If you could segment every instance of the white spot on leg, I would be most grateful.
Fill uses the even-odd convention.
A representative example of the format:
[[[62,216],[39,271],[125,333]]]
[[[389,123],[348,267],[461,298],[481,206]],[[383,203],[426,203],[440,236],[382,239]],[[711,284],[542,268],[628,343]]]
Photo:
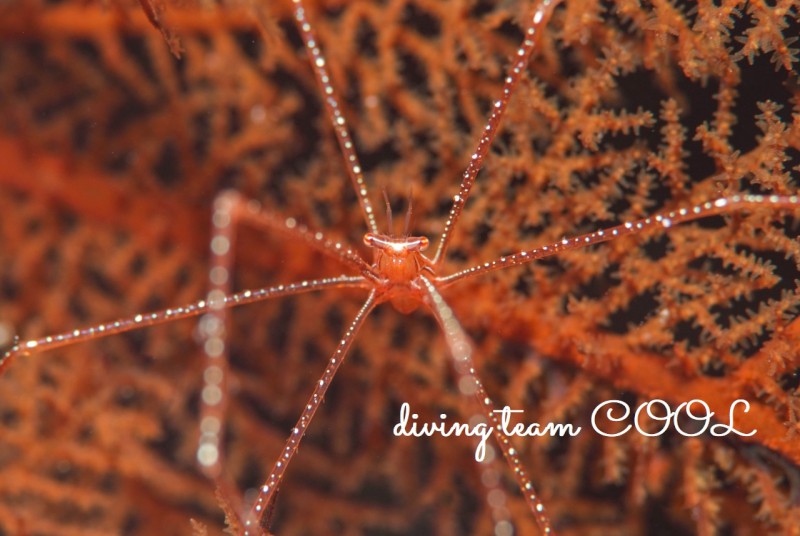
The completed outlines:
[[[217,366],[210,366],[205,369],[203,376],[205,383],[211,385],[219,385],[222,381],[223,377],[223,373],[221,368]]]
[[[221,356],[224,351],[225,347],[224,343],[221,338],[217,337],[212,337],[207,340],[204,345],[204,350],[206,354],[210,357],[217,357]]]
[[[228,281],[228,270],[220,266],[216,266],[210,270],[210,280],[212,284],[217,285],[225,285]]]
[[[505,520],[500,520],[502,521],[497,522],[494,529],[494,536],[514,536],[514,531],[513,527],[509,521]]]
[[[208,385],[202,389],[202,398],[204,403],[210,406],[214,406],[220,403],[222,399],[222,393],[221,389],[217,386],[213,385]]]
[[[459,380],[458,385],[459,390],[463,395],[471,396],[475,394],[477,390],[477,386],[474,379],[468,376],[464,376]]]
[[[211,248],[212,252],[216,255],[224,255],[228,253],[230,249],[230,242],[227,237],[221,236],[217,236],[212,239],[211,244]]]
[[[217,417],[211,416],[207,416],[202,419],[200,427],[202,434],[211,436],[215,436],[219,433],[221,429],[221,425],[220,421]]]
[[[230,225],[231,221],[230,215],[228,211],[220,210],[215,210],[212,217],[212,222],[215,228],[221,229]]]
[[[210,467],[217,463],[219,456],[218,448],[212,444],[203,444],[198,448],[197,457],[198,462],[204,467]]]

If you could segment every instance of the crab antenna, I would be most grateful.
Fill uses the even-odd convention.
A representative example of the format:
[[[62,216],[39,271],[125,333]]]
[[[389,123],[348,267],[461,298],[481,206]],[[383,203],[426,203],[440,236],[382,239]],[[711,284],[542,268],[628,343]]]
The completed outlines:
[[[408,200],[408,206],[405,217],[404,234],[405,237],[409,237],[411,220],[413,212],[413,187],[409,187]]]
[[[392,210],[388,195],[385,187],[381,190],[384,198],[388,223],[388,227],[389,235],[392,235],[394,227],[393,224],[393,217]]]

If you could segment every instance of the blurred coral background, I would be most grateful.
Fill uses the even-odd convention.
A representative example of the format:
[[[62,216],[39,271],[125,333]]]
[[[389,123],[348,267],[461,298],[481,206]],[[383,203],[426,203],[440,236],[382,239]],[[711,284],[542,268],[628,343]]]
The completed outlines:
[[[206,290],[210,205],[218,192],[230,187],[274,210],[360,246],[365,229],[287,1],[13,0],[0,3],[0,319],[7,336],[38,337],[200,299]],[[445,294],[475,342],[480,375],[497,404],[525,410],[524,422],[570,422],[585,429],[577,438],[524,438],[516,444],[562,535],[797,534],[800,526],[799,356],[800,252],[797,215],[764,209],[724,216],[620,240],[465,282]],[[444,273],[618,223],[740,192],[794,194],[800,174],[800,87],[797,76],[798,2],[564,0],[547,27],[482,171],[449,253]],[[202,361],[191,319],[21,358],[0,379],[0,535],[221,534],[225,524],[213,487],[194,467]],[[426,420],[466,420],[475,409],[458,395],[442,335],[424,310],[405,316],[384,305],[369,318],[280,488],[271,527],[276,534],[493,534],[496,527],[470,441],[464,438],[395,438],[391,432],[405,401]],[[413,200],[413,230],[435,241],[521,34],[532,3],[519,0],[388,0],[381,2],[315,1],[308,5],[377,205],[384,187],[397,215]],[[231,314],[231,384],[226,465],[247,499],[267,474],[333,349],[364,298],[356,291],[334,291],[242,307]],[[593,407],[615,397],[635,405],[658,397],[674,404],[701,398],[725,421],[732,400],[746,398],[753,408],[737,426],[759,431],[753,438],[635,434],[609,439],[589,431]],[[243,228],[238,237],[236,287],[242,289],[339,274],[341,268],[295,242]],[[537,529],[503,462],[494,464],[516,534],[536,534]]]

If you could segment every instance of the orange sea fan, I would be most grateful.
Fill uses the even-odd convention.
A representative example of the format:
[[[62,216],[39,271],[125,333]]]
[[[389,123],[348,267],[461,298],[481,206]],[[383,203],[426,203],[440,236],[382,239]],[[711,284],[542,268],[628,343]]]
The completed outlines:
[[[286,2],[149,3],[150,17],[137,4],[31,0],[0,6],[0,237],[0,321],[27,339],[199,299],[206,291],[210,206],[217,192],[230,187],[274,210],[359,245],[366,231]],[[798,279],[800,264],[795,214],[756,209],[573,251],[523,268],[495,272],[446,294],[476,345],[480,373],[496,403],[523,410],[526,422],[570,422],[585,428],[577,438],[525,439],[516,444],[561,534],[790,534],[800,525],[798,501]],[[640,217],[742,192],[796,194],[800,161],[800,108],[793,37],[799,31],[797,2],[602,2],[564,0],[550,24],[475,186],[446,261],[452,270]],[[0,532],[8,534],[188,534],[192,518],[219,534],[225,524],[212,487],[194,467],[202,366],[190,320],[19,359],[0,377]],[[491,534],[497,525],[470,442],[460,438],[395,438],[391,432],[404,401],[428,421],[443,413],[464,421],[473,410],[458,394],[442,337],[429,315],[380,308],[370,317],[280,488],[271,527],[276,534]],[[436,238],[521,33],[529,2],[390,0],[383,2],[313,2],[309,7],[377,204],[381,187],[401,214],[413,196],[413,232]],[[245,307],[233,312],[227,466],[243,490],[261,485],[333,347],[363,298],[351,291],[334,291]],[[592,410],[605,399],[622,399],[633,405],[655,398],[677,404],[699,397],[720,415],[739,397],[753,405],[738,425],[759,430],[753,438],[636,434],[607,439],[589,430]],[[243,230],[237,252],[237,289],[339,274],[339,267],[283,237]],[[500,463],[497,475],[516,534],[535,534],[535,522]]]

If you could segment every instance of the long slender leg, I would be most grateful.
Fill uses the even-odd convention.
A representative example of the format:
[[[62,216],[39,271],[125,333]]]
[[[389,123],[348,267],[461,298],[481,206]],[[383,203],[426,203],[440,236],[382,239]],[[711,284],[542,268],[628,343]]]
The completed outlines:
[[[364,273],[372,274],[371,270],[359,256],[346,247],[326,242],[320,233],[315,235],[296,225],[292,219],[282,222],[269,214],[260,211],[256,204],[245,202],[237,192],[229,191],[221,194],[216,198],[212,215],[211,264],[209,274],[208,313],[201,319],[200,326],[206,363],[203,374],[203,387],[200,398],[201,412],[200,433],[196,457],[201,470],[216,483],[224,502],[229,505],[240,503],[235,485],[223,471],[223,431],[225,418],[228,370],[226,334],[227,312],[224,299],[231,293],[234,244],[238,224],[243,222],[264,225],[303,239],[335,258],[358,269],[365,267]]]
[[[140,314],[110,322],[40,338],[18,342],[0,358],[0,375],[18,357],[76,344],[146,327],[204,314],[210,310],[210,304],[204,299],[189,304],[148,313]],[[304,281],[296,283],[247,290],[226,296],[222,305],[227,308],[275,298],[331,288],[368,288],[365,278],[360,276],[339,276],[337,277]]]
[[[448,286],[459,280],[497,270],[528,263],[566,251],[610,241],[622,236],[631,235],[654,229],[667,229],[674,225],[691,221],[710,216],[761,208],[800,210],[800,196],[756,195],[736,195],[725,198],[721,198],[688,208],[667,212],[602,230],[572,238],[565,238],[559,242],[536,248],[519,252],[460,271],[448,276],[438,278],[437,282],[444,286]]]
[[[230,238],[226,238],[220,230],[236,220],[275,230],[304,242],[344,265],[352,268],[365,276],[343,276],[243,291],[235,294],[226,293],[214,305],[225,308],[288,295],[334,287],[366,287],[366,278],[376,279],[372,269],[354,250],[338,242],[328,239],[322,233],[311,231],[291,218],[281,219],[260,209],[256,203],[246,201],[234,192],[224,192],[215,202],[215,207],[224,204],[229,208],[218,213],[215,209],[213,231],[217,242],[212,241],[212,258],[216,257],[214,248],[230,250]],[[107,336],[203,314],[212,310],[210,301],[205,299],[189,304],[134,316],[67,332],[25,341],[17,342],[0,357],[0,375],[17,356],[35,353],[88,341]],[[212,268],[212,274],[223,274],[224,267]]]
[[[542,28],[548,23],[553,11],[559,0],[543,0],[535,9],[525,33],[523,42],[517,51],[514,61],[506,76],[501,97],[493,103],[490,116],[481,136],[477,146],[471,157],[463,176],[459,191],[453,198],[453,204],[448,216],[433,262],[436,266],[442,261],[454,228],[469,196],[471,188],[493,141],[512,95],[529,60]]]
[[[279,217],[260,208],[259,202],[247,200],[235,191],[228,191],[220,194],[220,199],[225,199],[232,204],[230,209],[233,216],[238,222],[247,223],[255,227],[261,227],[267,230],[277,231],[294,239],[302,240],[310,246],[342,264],[351,268],[372,279],[376,278],[371,266],[356,252],[346,245],[326,237],[322,232],[312,230],[299,223],[292,217]]]
[[[525,499],[536,519],[542,533],[550,535],[555,534],[544,505],[521,463],[516,451],[502,432],[502,426],[498,417],[494,412],[494,405],[477,376],[472,357],[472,346],[468,337],[455,317],[452,310],[439,293],[431,281],[421,275],[420,279],[427,294],[427,303],[442,328],[455,363],[455,368],[461,380],[459,384],[464,394],[474,394],[484,414],[493,427],[494,435]]]
[[[373,234],[380,234],[375,218],[374,210],[369,200],[367,187],[358,158],[356,154],[346,121],[341,111],[340,106],[326,67],[326,61],[321,51],[314,31],[306,16],[305,9],[302,0],[293,0],[295,22],[311,58],[312,67],[323,95],[326,109],[332,124],[345,160],[345,164],[368,227]]]
[[[203,373],[203,386],[200,398],[200,432],[196,456],[197,461],[204,474],[215,482],[222,500],[228,506],[239,502],[235,486],[227,475],[223,474],[223,436],[227,399],[228,355],[226,339],[226,324],[227,316],[223,301],[232,289],[232,271],[235,234],[241,203],[238,195],[226,191],[215,199],[212,217],[212,228],[210,246],[211,260],[209,272],[208,313],[201,318],[199,330],[203,341],[203,352],[205,356],[205,365]]]
[[[270,503],[291,460],[298,450],[300,442],[323,399],[335,375],[342,363],[355,337],[366,318],[376,304],[377,291],[373,290],[343,336],[328,363],[298,421],[273,467],[270,474],[260,489],[258,495],[250,513],[245,522],[244,536],[258,535],[263,528],[264,519]]]

